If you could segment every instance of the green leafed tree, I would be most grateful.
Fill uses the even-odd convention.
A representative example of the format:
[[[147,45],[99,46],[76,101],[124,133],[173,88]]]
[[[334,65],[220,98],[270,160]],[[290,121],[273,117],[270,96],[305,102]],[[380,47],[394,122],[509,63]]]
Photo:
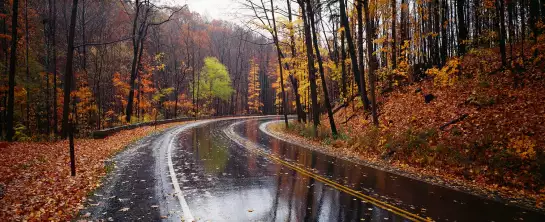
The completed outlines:
[[[193,88],[192,90],[196,90],[199,99],[220,99],[225,101],[229,99],[231,95],[234,91],[232,87],[232,83],[229,74],[225,65],[220,62],[217,58],[213,57],[206,57],[204,60],[204,66],[201,71],[200,78],[198,82],[197,89]]]

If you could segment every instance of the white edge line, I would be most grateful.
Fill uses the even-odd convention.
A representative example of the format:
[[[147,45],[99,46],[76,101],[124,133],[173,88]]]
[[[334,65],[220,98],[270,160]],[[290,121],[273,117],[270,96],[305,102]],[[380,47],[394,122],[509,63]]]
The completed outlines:
[[[178,180],[175,173],[171,156],[172,146],[174,141],[174,137],[175,139],[177,134],[195,124],[190,124],[185,126],[174,132],[175,135],[172,137],[170,141],[167,149],[168,163],[170,174],[176,195],[182,208],[183,214],[183,219],[187,221],[194,221],[194,218],[190,211],[189,207],[184,197],[179,185]]]
[[[171,178],[174,188],[175,193],[177,197],[182,208],[183,214],[183,220],[188,221],[196,221],[191,213],[188,205],[185,199],[174,170],[172,159],[172,146],[177,134],[187,129],[194,127],[198,125],[204,124],[218,120],[204,120],[202,121],[193,123],[183,126],[177,130],[173,132],[174,136],[171,138],[167,148],[168,165]],[[251,118],[255,116],[251,116],[249,117],[236,117],[231,119],[242,119]]]

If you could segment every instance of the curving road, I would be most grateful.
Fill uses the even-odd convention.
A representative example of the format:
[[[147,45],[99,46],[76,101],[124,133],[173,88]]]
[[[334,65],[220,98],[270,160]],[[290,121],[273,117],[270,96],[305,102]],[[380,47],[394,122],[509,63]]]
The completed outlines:
[[[143,220],[196,221],[421,221],[430,219],[440,221],[545,221],[545,215],[536,212],[497,202],[379,170],[317,152],[277,139],[262,131],[262,124],[278,120],[278,116],[259,118],[237,118],[199,121],[170,129],[159,134],[149,136],[132,145],[113,159],[115,165],[99,190],[88,198],[85,209],[80,212],[80,219],[115,221]]]

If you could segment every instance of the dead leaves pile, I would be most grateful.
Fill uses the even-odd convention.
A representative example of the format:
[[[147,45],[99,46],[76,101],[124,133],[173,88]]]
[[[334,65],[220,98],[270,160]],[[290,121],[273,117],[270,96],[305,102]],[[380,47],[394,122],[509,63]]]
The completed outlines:
[[[545,155],[545,95],[545,75],[542,68],[528,65],[522,75],[524,79],[518,88],[514,86],[514,75],[510,69],[501,70],[498,54],[491,51],[483,51],[465,56],[462,65],[463,72],[457,83],[447,87],[435,85],[432,79],[398,88],[394,92],[378,97],[379,109],[380,135],[377,143],[379,147],[368,148],[369,145],[356,142],[370,140],[372,128],[371,117],[362,114],[361,109],[353,110],[351,105],[335,114],[337,127],[350,138],[331,142],[331,146],[341,151],[348,147],[359,153],[357,157],[371,162],[380,161],[392,146],[401,144],[387,163],[409,172],[437,177],[445,181],[452,181],[457,184],[464,184],[509,198],[527,198],[534,202],[537,208],[542,208],[545,201],[545,179],[541,173],[545,165],[542,160]],[[408,144],[406,132],[425,132],[432,130],[436,135],[426,138],[425,145],[405,153],[403,145]],[[439,129],[445,124],[463,115],[468,115],[464,120]],[[436,98],[427,105],[424,101],[424,94],[433,94]],[[322,125],[328,126],[327,115],[322,115]],[[395,138],[400,138],[400,142],[396,143]],[[389,138],[394,138],[393,144]]]
[[[67,141],[40,143],[29,142],[25,143],[15,143],[9,144],[5,147],[0,148],[0,183],[3,188],[4,195],[0,202],[0,221],[42,221],[49,220],[60,221],[71,220],[82,206],[82,200],[100,184],[100,180],[106,173],[104,161],[132,142],[153,132],[164,129],[180,123],[158,125],[156,130],[153,126],[138,128],[121,132],[101,140],[89,139],[79,139],[75,140],[76,164],[77,173],[75,178],[70,176],[69,146]]]

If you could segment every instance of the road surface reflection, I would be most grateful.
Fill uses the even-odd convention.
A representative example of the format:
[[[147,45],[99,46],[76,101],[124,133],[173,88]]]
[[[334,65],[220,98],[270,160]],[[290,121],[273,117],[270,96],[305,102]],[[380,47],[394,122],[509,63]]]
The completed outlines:
[[[186,131],[179,136],[177,148],[173,157],[174,166],[184,194],[193,215],[198,221],[408,221],[405,218],[341,191],[266,158],[251,152],[235,143],[223,133],[223,129],[240,120],[217,122]],[[442,187],[436,186],[364,166],[306,149],[272,138],[259,130],[259,125],[269,119],[243,121],[235,127],[235,132],[273,154],[305,168],[330,180],[420,216],[442,221],[512,221],[516,220],[545,221],[544,215],[527,210],[498,203]]]

